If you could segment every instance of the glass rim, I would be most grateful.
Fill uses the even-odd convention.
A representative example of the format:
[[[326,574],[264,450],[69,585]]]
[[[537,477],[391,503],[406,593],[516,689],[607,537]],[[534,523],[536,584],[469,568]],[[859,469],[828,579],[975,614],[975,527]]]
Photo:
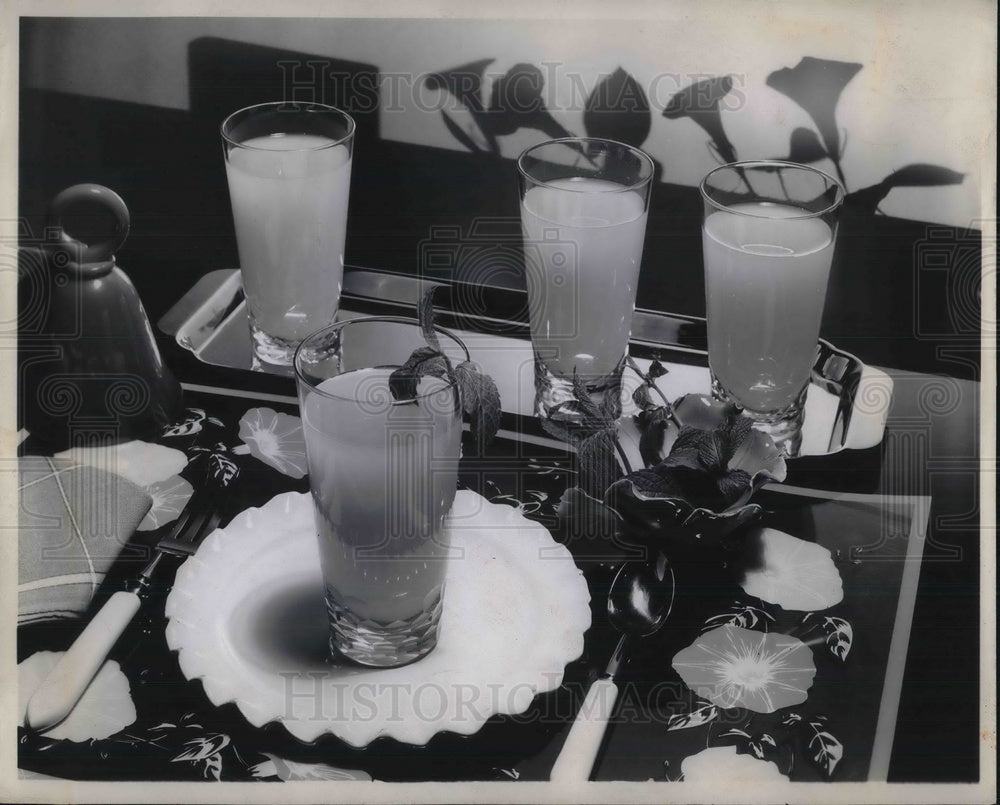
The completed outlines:
[[[309,387],[310,391],[326,398],[346,402],[356,402],[355,397],[348,397],[319,389],[317,385],[300,370],[299,361],[300,354],[310,340],[324,336],[335,331],[341,330],[351,324],[386,323],[413,325],[419,332],[421,328],[419,319],[402,316],[363,316],[329,324],[312,332],[301,341],[293,353],[292,366],[296,379]],[[460,347],[467,361],[472,359],[467,346],[455,333],[434,323],[434,331],[450,339]],[[444,389],[437,389],[405,400],[393,400],[393,404],[405,403],[428,398],[440,392]],[[448,389],[458,388],[457,377],[440,378]],[[342,374],[361,370],[355,369]],[[361,367],[365,368],[380,368],[378,367]]]
[[[593,189],[559,188],[568,192],[584,194],[606,194],[634,191],[650,183],[655,173],[655,164],[650,156],[640,149],[627,143],[606,138],[590,137],[563,137],[548,140],[530,146],[521,152],[516,161],[516,167],[521,176],[536,184],[543,185],[548,183],[535,178],[529,174],[523,163],[524,158],[531,152],[552,145],[594,142],[622,147],[637,156],[639,160],[648,170],[648,175],[633,184],[607,189]]]
[[[231,113],[220,123],[220,134],[224,142],[236,147],[254,151],[291,152],[317,152],[341,145],[353,138],[356,130],[356,124],[352,116],[341,109],[325,104],[313,102],[274,101],[246,106]],[[227,127],[236,116],[258,111],[269,109],[275,110],[283,106],[298,107],[297,111],[301,113],[311,111],[333,112],[343,117],[347,123],[347,133],[338,139],[318,146],[284,149],[275,149],[249,145],[233,138],[227,132]]]
[[[837,196],[833,202],[823,209],[815,212],[804,211],[801,215],[790,216],[780,220],[800,220],[820,217],[832,213],[842,205],[846,197],[846,189],[838,180],[826,172],[811,166],[784,160],[764,160],[737,161],[718,166],[705,175],[699,184],[699,190],[703,200],[719,211],[724,211],[732,215],[770,220],[771,216],[736,210],[710,197],[706,189],[709,179],[715,174],[724,170],[734,170],[763,167],[796,169],[816,174],[838,189]]]

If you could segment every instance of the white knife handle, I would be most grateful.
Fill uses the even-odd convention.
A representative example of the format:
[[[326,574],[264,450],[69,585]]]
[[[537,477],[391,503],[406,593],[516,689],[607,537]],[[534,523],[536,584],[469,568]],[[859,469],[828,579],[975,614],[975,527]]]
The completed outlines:
[[[596,681],[590,688],[550,774],[550,781],[567,782],[587,781],[590,776],[618,695],[618,689],[612,677],[604,677]]]
[[[29,699],[25,716],[25,726],[32,730],[42,732],[64,720],[73,709],[103,664],[116,641],[139,609],[140,599],[135,593],[118,591],[109,599],[54,667],[40,686]]]

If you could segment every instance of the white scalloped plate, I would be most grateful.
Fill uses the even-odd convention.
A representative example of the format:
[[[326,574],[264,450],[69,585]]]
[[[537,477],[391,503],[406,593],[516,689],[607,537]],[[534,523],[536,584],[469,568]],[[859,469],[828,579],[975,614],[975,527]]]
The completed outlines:
[[[218,706],[233,701],[254,727],[279,720],[294,737],[309,743],[327,732],[358,748],[382,736],[421,746],[440,730],[472,735],[493,714],[521,714],[537,694],[557,688],[566,664],[580,656],[591,620],[587,585],[568,550],[555,542],[547,531],[509,506],[491,503],[471,491],[459,491],[449,519],[452,549],[438,645],[429,655],[410,665],[387,670],[335,663],[328,658],[326,614],[310,495],[289,492],[239,514],[226,528],[215,531],[181,567],[166,604],[168,645],[179,653],[180,668],[188,679],[201,679],[208,698]]]

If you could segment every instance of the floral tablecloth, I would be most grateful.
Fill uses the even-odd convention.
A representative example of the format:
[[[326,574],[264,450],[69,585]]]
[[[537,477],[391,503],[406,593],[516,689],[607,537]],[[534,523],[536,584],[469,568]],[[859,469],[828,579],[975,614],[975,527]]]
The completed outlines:
[[[747,535],[741,551],[674,552],[665,546],[678,582],[673,610],[667,625],[654,636],[634,643],[619,678],[621,693],[594,777],[600,780],[716,779],[733,772],[747,779],[862,780],[885,773],[907,640],[900,641],[897,608],[905,611],[907,547],[924,526],[916,500],[765,490],[763,528]],[[19,727],[19,766],[27,772],[90,780],[219,780],[376,779],[385,781],[546,779],[588,686],[603,670],[618,638],[603,613],[610,581],[622,560],[638,556],[639,548],[573,529],[560,514],[560,501],[576,480],[572,452],[506,432],[482,458],[462,460],[460,483],[543,524],[571,549],[591,588],[592,624],[582,656],[567,667],[560,689],[538,697],[524,715],[492,717],[473,737],[441,732],[422,748],[381,739],[358,751],[329,735],[308,746],[295,740],[277,723],[253,729],[234,706],[213,707],[198,682],[186,681],[164,639],[164,601],[179,560],[170,558],[139,615],[119,641],[77,718],[78,732],[35,735]],[[148,484],[154,507],[102,585],[92,607],[135,578],[159,537],[168,531],[198,484],[208,478],[216,487],[225,520],[284,491],[308,491],[301,429],[294,403],[188,391],[184,417],[161,434],[158,444],[184,455],[182,471]],[[27,625],[18,631],[19,672],[26,678],[43,673],[53,652],[65,651],[84,623],[75,621]],[[35,450],[29,437],[21,452]]]

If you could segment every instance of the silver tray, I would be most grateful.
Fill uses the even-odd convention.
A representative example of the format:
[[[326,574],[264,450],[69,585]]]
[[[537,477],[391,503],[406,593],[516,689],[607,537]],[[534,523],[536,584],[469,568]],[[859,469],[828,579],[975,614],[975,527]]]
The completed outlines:
[[[848,449],[867,449],[881,443],[894,387],[890,376],[820,339],[807,398],[800,456],[822,456]],[[158,321],[158,328],[205,364],[252,372],[252,353],[246,309],[238,268],[207,273]],[[480,315],[464,315],[452,329],[465,341],[474,360],[497,381],[505,412],[526,416],[532,415],[534,391],[533,357],[525,326]],[[680,336],[687,330],[703,328],[704,320],[638,310],[633,320],[633,355],[654,355],[669,371],[657,382],[669,400],[687,393],[710,393],[706,352],[686,344]],[[407,276],[356,269],[345,271],[342,307],[338,319],[350,318],[371,312],[376,305],[381,312],[394,310],[412,315],[417,300],[429,283]],[[652,358],[635,357],[636,362],[645,370]],[[422,343],[419,331],[414,327],[412,344]],[[625,384],[640,382],[628,372]]]

